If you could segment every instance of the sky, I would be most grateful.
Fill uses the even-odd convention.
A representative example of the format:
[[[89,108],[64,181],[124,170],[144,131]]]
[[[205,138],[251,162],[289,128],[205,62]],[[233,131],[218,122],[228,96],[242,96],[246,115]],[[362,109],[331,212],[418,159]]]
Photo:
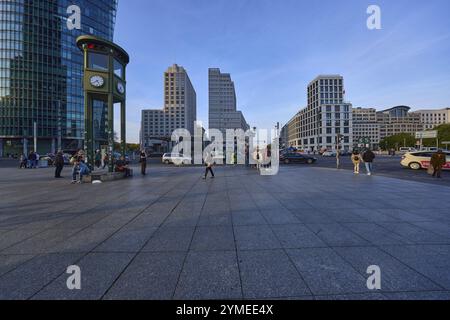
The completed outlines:
[[[373,107],[379,110],[399,105],[408,105],[414,109],[450,108],[450,0],[386,0],[323,0],[319,1],[303,0],[119,0],[115,37],[115,41],[129,52],[131,60],[127,70],[127,141],[138,142],[139,137],[141,109],[161,109],[163,105],[163,72],[174,63],[185,67],[197,93],[197,118],[208,126],[208,68],[216,67],[231,75],[236,87],[238,106],[251,126],[270,129],[278,122],[285,125],[307,102],[306,87],[318,74],[340,74],[345,78],[346,100],[356,107]],[[374,3],[381,8],[382,30],[368,30],[367,25],[367,8]]]

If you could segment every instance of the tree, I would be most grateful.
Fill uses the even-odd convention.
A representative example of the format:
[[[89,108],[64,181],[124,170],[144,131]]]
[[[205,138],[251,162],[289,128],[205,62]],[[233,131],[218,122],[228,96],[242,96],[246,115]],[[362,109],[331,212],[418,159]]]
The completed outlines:
[[[396,149],[397,150],[402,147],[413,147],[415,146],[417,141],[416,142],[415,136],[412,135],[408,133],[404,133],[393,136],[387,137],[381,140],[380,144],[380,148],[384,150]]]
[[[430,131],[438,131],[439,148],[440,147],[444,147],[446,146],[441,143],[446,141],[450,141],[450,124],[444,124],[439,126],[432,130]],[[436,147],[437,143],[436,139],[425,139],[424,138],[423,143],[425,147]]]
[[[141,150],[140,145],[138,144],[128,143],[126,146],[127,151],[130,152],[137,152]],[[121,151],[121,144],[119,142],[115,142],[114,146],[115,150]]]
[[[439,126],[435,129],[438,131],[438,135],[439,141],[441,147],[445,147],[446,146],[441,143],[444,142],[449,142],[450,140],[450,124],[446,124]]]
[[[380,146],[382,150],[397,149],[397,150],[401,147],[411,147],[416,146],[417,142],[414,135],[405,133],[385,138],[380,142]],[[439,147],[443,148],[447,147],[441,142],[450,141],[450,124],[443,124],[430,131],[438,131]],[[436,139],[423,139],[423,147],[436,147]]]

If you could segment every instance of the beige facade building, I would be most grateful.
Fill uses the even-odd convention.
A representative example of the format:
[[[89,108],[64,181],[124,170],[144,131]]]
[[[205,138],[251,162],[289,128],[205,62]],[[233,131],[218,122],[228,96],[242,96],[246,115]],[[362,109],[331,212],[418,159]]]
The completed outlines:
[[[403,133],[408,133],[414,135],[418,132],[424,130],[424,126],[421,120],[420,114],[412,113],[410,112],[411,108],[407,106],[398,106],[393,108],[378,112],[377,113],[377,121],[380,125],[380,139],[396,135]]]
[[[338,137],[342,138],[340,144],[343,150],[351,150],[353,146],[352,107],[350,103],[345,102],[344,78],[339,75],[321,75],[314,79],[308,86],[308,106],[295,115],[285,127],[288,139],[288,147],[292,146],[305,151],[316,152],[323,150],[336,150]]]
[[[282,129],[282,136],[284,140],[282,144],[286,147],[293,147],[300,148],[302,144],[302,138],[300,130],[300,116],[301,112],[298,112]]]
[[[194,124],[197,118],[196,93],[188,75],[184,68],[175,64],[167,69],[164,75],[164,109],[143,110],[141,122],[141,143],[146,148],[152,148],[160,145],[169,140],[173,132],[178,129],[187,129],[193,136],[194,132]]]
[[[380,129],[381,125],[377,120],[377,110],[373,108],[353,108],[353,138],[355,145],[365,145],[369,144],[372,149],[377,149],[379,145],[380,141]]]
[[[435,110],[419,110],[414,112],[415,114],[419,114],[425,130],[431,130],[442,124],[446,124],[450,123],[450,108],[443,108],[445,109]]]

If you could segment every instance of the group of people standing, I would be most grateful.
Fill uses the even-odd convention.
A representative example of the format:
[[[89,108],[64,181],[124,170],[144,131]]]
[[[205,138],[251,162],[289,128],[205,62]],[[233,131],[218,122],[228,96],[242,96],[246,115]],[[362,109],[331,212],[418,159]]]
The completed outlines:
[[[367,175],[370,176],[373,174],[374,167],[373,166],[374,161],[376,157],[375,153],[371,150],[369,149],[361,153],[356,150],[352,153],[352,157],[351,158],[354,165],[354,173],[356,174],[360,174],[360,167],[361,163],[364,163],[366,168]]]
[[[23,154],[20,156],[19,164],[19,168],[22,169],[36,169],[38,166],[39,159],[40,157],[36,152],[32,151],[27,155]]]
[[[354,173],[359,175],[360,171],[360,167],[361,163],[365,164],[367,175],[371,176],[373,173],[373,164],[376,157],[373,151],[369,149],[362,153],[358,151],[354,151],[351,158],[354,165]],[[446,155],[442,150],[438,150],[438,152],[433,154],[428,171],[429,174],[438,179],[442,178],[442,173],[443,169],[446,164]]]

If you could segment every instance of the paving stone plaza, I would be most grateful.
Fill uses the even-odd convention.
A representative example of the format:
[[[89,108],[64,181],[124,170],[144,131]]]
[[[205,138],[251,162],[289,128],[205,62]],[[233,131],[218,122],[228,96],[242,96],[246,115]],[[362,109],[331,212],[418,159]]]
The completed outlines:
[[[354,176],[351,172],[320,168],[284,167],[277,176],[264,177],[245,167],[216,168],[216,180],[201,180],[203,168],[181,168],[160,166],[151,168],[148,176],[96,185],[70,185],[70,179],[53,180],[51,170],[23,170],[0,168],[0,299],[306,299],[450,299],[450,214],[448,203],[450,188],[383,177]],[[367,286],[367,268],[372,265],[380,266],[382,290],[370,291]],[[70,265],[80,266],[82,290],[68,290],[66,282],[69,276],[66,272]],[[65,174],[69,178],[70,172],[66,167]]]

